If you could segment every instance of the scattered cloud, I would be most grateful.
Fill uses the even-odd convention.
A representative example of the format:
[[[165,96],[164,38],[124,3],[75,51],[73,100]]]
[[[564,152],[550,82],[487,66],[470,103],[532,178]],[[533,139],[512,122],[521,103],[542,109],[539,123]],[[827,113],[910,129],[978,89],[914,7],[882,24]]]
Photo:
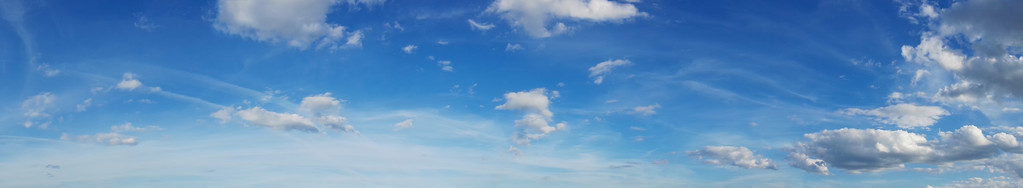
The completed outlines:
[[[403,51],[408,54],[412,54],[414,50],[415,50],[419,47],[415,45],[408,45],[404,47],[403,46],[402,51]]]
[[[441,67],[441,70],[449,72],[454,72],[453,68],[451,65],[451,61],[443,60],[439,61],[438,62],[438,66]]]
[[[937,106],[918,106],[914,104],[897,104],[890,106],[867,110],[856,108],[849,108],[838,111],[840,114],[849,115],[860,115],[873,116],[873,119],[884,124],[895,125],[900,128],[907,129],[926,127],[930,126],[937,122],[941,117],[949,115],[949,112]]]
[[[138,76],[134,74],[129,72],[127,72],[123,74],[122,79],[115,87],[118,89],[123,90],[131,91],[143,85],[136,77]]]
[[[163,129],[157,126],[137,127],[133,126],[132,123],[129,122],[124,124],[111,127],[111,131],[116,133],[117,132],[144,132],[155,131],[159,131],[163,130]]]
[[[486,23],[479,23],[471,19],[468,19],[468,22],[473,30],[475,30],[486,31],[496,27],[495,25]]]
[[[83,143],[104,144],[113,146],[117,145],[121,145],[134,146],[138,144],[135,137],[126,136],[118,133],[101,133],[93,135],[83,135],[75,136],[64,133],[61,137],[61,140],[74,141]]]
[[[569,28],[563,23],[559,22],[552,27],[554,28],[549,28],[549,23],[553,20],[559,20],[563,19],[583,21],[601,22],[610,21],[619,21],[630,18],[646,16],[647,14],[639,11],[634,5],[627,3],[622,3],[606,0],[496,0],[487,10],[487,12],[498,14],[512,26],[523,28],[529,35],[538,38],[543,38],[566,32]]]
[[[272,128],[276,130],[295,130],[309,132],[319,132],[319,130],[312,121],[297,114],[271,112],[259,107],[254,107],[243,110],[237,112],[236,115],[247,122],[253,125]]]
[[[505,51],[512,52],[521,50],[525,50],[524,49],[520,44],[516,44],[508,43],[506,46]]]
[[[539,139],[547,135],[552,132],[566,129],[567,126],[565,122],[558,123],[552,127],[548,124],[552,121],[553,114],[549,109],[550,102],[546,88],[537,88],[529,91],[511,92],[504,94],[505,103],[495,107],[495,109],[504,110],[514,110],[528,112],[520,119],[515,121],[515,125],[521,129],[513,136],[513,140],[520,145],[529,145],[530,141]]]
[[[600,63],[588,69],[590,73],[588,77],[594,78],[593,83],[598,84],[602,84],[605,76],[611,72],[614,68],[618,67],[631,65],[631,61],[623,59],[616,59],[614,60],[608,60]]]
[[[653,105],[641,106],[634,107],[631,111],[627,112],[630,114],[635,114],[641,116],[649,116],[653,115],[657,113],[656,110],[657,109],[661,107],[658,103]]]
[[[57,99],[56,95],[49,92],[44,92],[31,97],[22,102],[21,107],[22,111],[24,111],[23,116],[27,119],[23,124],[24,127],[29,128],[36,126],[44,129],[48,127],[52,122],[50,113],[52,113],[54,104]]]
[[[211,114],[210,115],[210,116],[219,120],[221,124],[225,123],[231,120],[232,119],[232,115],[234,112],[234,108],[232,107],[225,107]]]
[[[833,175],[829,172],[828,168],[823,160],[810,158],[806,154],[800,153],[790,153],[786,159],[789,160],[789,165],[793,167],[801,169],[811,173],[815,173],[825,175]]]
[[[706,146],[699,150],[687,151],[686,154],[701,160],[705,163],[713,165],[729,165],[749,169],[754,168],[778,170],[777,164],[771,160],[759,155],[755,155],[752,151],[745,147],[733,146]]]
[[[76,111],[79,112],[83,112],[87,110],[87,108],[91,106],[92,104],[92,98],[89,98],[85,100],[80,104],[76,105]]]
[[[407,119],[403,121],[396,124],[395,123],[395,127],[399,130],[410,128],[413,126],[413,120],[411,119]]]
[[[938,188],[1011,188],[1018,187],[1023,184],[1023,179],[1002,176],[986,178],[975,177],[971,178],[961,181],[957,181],[951,184],[939,186]],[[929,185],[928,188],[932,188]]]
[[[217,14],[213,25],[219,31],[263,42],[280,43],[285,43],[289,46],[304,49],[315,44],[317,49],[327,48],[332,50],[343,48],[361,47],[361,42],[362,35],[361,31],[347,32],[345,27],[340,25],[326,22],[327,14],[334,10],[339,10],[331,7],[344,3],[351,5],[374,5],[383,1],[357,1],[319,0],[297,1],[263,0],[236,1],[231,0],[220,0],[217,4]]]

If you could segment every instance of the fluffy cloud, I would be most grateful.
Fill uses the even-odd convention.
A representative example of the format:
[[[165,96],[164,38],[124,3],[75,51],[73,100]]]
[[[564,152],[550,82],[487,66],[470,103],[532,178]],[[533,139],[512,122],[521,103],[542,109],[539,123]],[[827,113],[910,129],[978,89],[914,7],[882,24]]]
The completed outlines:
[[[318,49],[323,48],[336,49],[340,48],[361,46],[362,32],[345,32],[345,27],[336,24],[326,23],[327,14],[332,11],[334,6],[342,3],[371,5],[380,3],[384,1],[326,0],[307,0],[301,1],[279,0],[219,0],[217,14],[214,20],[214,27],[218,30],[232,35],[236,35],[264,42],[278,43],[283,42],[290,46],[304,49],[314,44]],[[341,41],[348,35],[347,41]]]
[[[853,129],[845,128],[837,130],[829,130],[803,135],[810,141],[798,143],[796,150],[789,157],[792,166],[815,173],[826,173],[827,167],[834,167],[848,170],[853,173],[874,172],[883,170],[904,168],[906,163],[915,163],[932,164],[942,166],[951,166],[958,162],[981,161],[990,168],[1011,174],[1019,170],[1023,171],[1023,163],[1018,163],[1014,158],[1006,157],[993,158],[1003,152],[1018,153],[1022,151],[1016,136],[1012,133],[998,132],[998,130],[1006,131],[1006,128],[993,129],[987,134],[982,130],[972,125],[967,125],[953,131],[938,132],[939,139],[929,140],[923,135],[900,130],[860,129]],[[1017,154],[1009,154],[1008,156],[1017,156]]]
[[[512,52],[521,50],[525,50],[524,49],[520,44],[516,44],[508,43],[506,46],[506,47],[505,51]]]
[[[234,108],[230,107],[225,107],[209,115],[214,118],[219,119],[222,124],[232,119],[232,115],[234,112]]]
[[[122,81],[120,82],[115,86],[117,89],[131,91],[137,88],[142,86],[143,84],[137,79],[135,74],[129,72],[125,73],[124,73],[122,77]]]
[[[622,3],[606,0],[496,0],[487,10],[486,12],[497,13],[511,25],[521,27],[530,35],[537,38],[542,38],[565,32],[569,28],[563,23],[559,22],[553,25],[553,28],[549,28],[551,20],[564,19],[591,21],[597,22],[610,21],[619,21],[624,19],[647,15],[646,13],[640,12],[634,5],[626,3]]]
[[[810,158],[806,155],[801,153],[791,153],[786,159],[790,161],[789,164],[790,166],[804,170],[808,172],[826,175],[831,175],[826,164],[823,160]]]
[[[748,169],[753,168],[770,169],[777,170],[777,164],[771,160],[759,155],[755,155],[752,151],[745,147],[731,146],[706,146],[700,150],[690,151],[686,151],[687,155],[697,158],[705,163],[715,165],[730,165]]]
[[[414,50],[416,50],[418,47],[415,45],[408,45],[404,47],[403,46],[402,51],[403,51],[408,54],[412,54]]]
[[[471,19],[468,19],[468,22],[473,30],[475,30],[486,31],[495,27],[496,27],[495,25],[491,24],[483,23],[479,23]]]
[[[271,112],[259,107],[254,107],[249,109],[238,111],[236,114],[237,116],[253,125],[268,127],[278,130],[294,130],[310,132],[319,132],[319,130],[312,121],[297,114],[281,113]]]
[[[73,136],[68,134],[64,134],[61,136],[61,140],[72,141],[87,143],[104,144],[113,146],[116,145],[126,145],[133,146],[138,144],[135,137],[126,136],[118,133],[100,133],[93,135],[85,135]]]
[[[636,114],[642,116],[648,116],[653,115],[657,113],[656,110],[657,109],[661,107],[658,103],[653,105],[643,106],[638,106],[633,108],[631,112],[627,112],[631,114]]]
[[[340,105],[341,101],[331,96],[331,93],[327,92],[327,93],[316,95],[310,96],[303,98],[299,107],[299,111],[310,113],[316,116],[321,116],[325,114],[332,113],[339,111],[341,107]]]
[[[23,116],[27,119],[22,125],[27,128],[37,125],[41,128],[47,128],[52,122],[50,119],[50,113],[57,98],[54,94],[48,92],[44,92],[31,97],[22,102],[21,109],[24,111]]]
[[[938,10],[928,3],[905,3],[901,11],[905,15],[928,19],[928,31],[923,32],[920,43],[914,46],[907,45],[902,47],[902,54],[906,61],[918,63],[929,66],[936,66],[955,75],[952,83],[938,91],[937,100],[942,102],[964,104],[987,113],[1001,112],[1007,102],[1018,105],[1018,99],[1023,97],[1023,58],[1020,50],[1023,46],[1023,17],[1023,1],[987,0],[972,0],[953,3],[950,7]],[[918,9],[906,7],[910,6],[919,6]],[[984,105],[996,103],[1000,105]]]
[[[907,129],[917,128],[930,126],[937,122],[942,116],[949,115],[949,112],[937,106],[919,106],[912,104],[897,104],[890,106],[867,110],[856,108],[849,108],[839,111],[839,113],[847,115],[862,115],[873,116],[873,119],[881,123],[895,125],[900,128]]]
[[[520,119],[515,121],[515,125],[521,129],[513,135],[513,140],[520,145],[529,145],[530,141],[542,138],[552,132],[568,128],[564,121],[553,126],[550,125],[554,114],[549,109],[550,101],[546,88],[537,88],[529,91],[511,92],[504,94],[505,102],[494,109],[523,111],[527,113]]]
[[[608,60],[600,63],[588,69],[590,73],[588,77],[594,78],[594,84],[601,84],[605,76],[611,72],[613,68],[624,66],[631,65],[631,61],[622,59],[617,59],[615,60]]]

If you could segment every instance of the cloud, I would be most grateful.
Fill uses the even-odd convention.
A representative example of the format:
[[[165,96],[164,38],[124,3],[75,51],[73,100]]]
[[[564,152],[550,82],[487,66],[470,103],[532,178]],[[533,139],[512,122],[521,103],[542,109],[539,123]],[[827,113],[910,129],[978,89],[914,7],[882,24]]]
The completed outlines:
[[[530,35],[536,38],[542,38],[552,36],[564,32],[569,28],[563,23],[557,23],[552,28],[548,28],[551,21],[564,19],[595,22],[618,21],[635,17],[646,16],[646,13],[640,12],[634,5],[626,3],[622,3],[606,0],[496,0],[487,10],[487,12],[499,14],[504,19],[512,26],[521,27]]]
[[[104,144],[113,146],[117,145],[121,145],[134,146],[138,144],[135,137],[126,136],[118,133],[101,133],[93,135],[83,135],[75,136],[64,133],[61,137],[61,140],[74,141],[84,143]]]
[[[449,72],[453,72],[453,68],[451,65],[451,61],[443,60],[439,61],[438,62],[438,66],[441,67],[441,70]]]
[[[923,18],[928,21],[927,28],[921,35],[921,42],[915,46],[907,45],[902,46],[902,55],[906,61],[937,67],[954,75],[953,79],[937,92],[936,100],[951,104],[964,104],[988,114],[999,113],[1007,105],[1019,105],[1018,101],[1023,95],[1023,62],[1019,49],[1023,48],[1023,21],[1023,1],[973,0],[952,3],[949,7],[935,11],[933,5],[926,3],[905,2],[900,10],[903,14]]]
[[[76,111],[78,112],[82,112],[86,111],[88,107],[92,105],[92,98],[89,98],[85,100],[80,104],[76,105]]]
[[[24,111],[23,116],[27,119],[23,124],[24,127],[29,128],[36,125],[41,128],[46,128],[53,122],[50,119],[53,106],[57,99],[56,95],[49,92],[44,92],[31,97],[22,102],[21,107],[22,111]]]
[[[315,43],[317,49],[326,48],[333,50],[342,48],[361,47],[362,31],[345,32],[346,28],[338,24],[326,23],[327,14],[336,9],[331,8],[341,3],[370,5],[382,3],[383,1],[361,1],[317,0],[294,1],[284,0],[220,0],[217,4],[217,14],[213,25],[219,31],[263,42],[279,43],[283,42],[290,46],[305,49]],[[346,42],[341,41],[348,35]]]
[[[1001,176],[986,179],[978,177],[974,177],[963,181],[956,181],[951,184],[939,186],[939,188],[1017,188],[1021,185],[1023,185],[1023,179]]]
[[[516,44],[508,43],[506,46],[506,47],[505,51],[512,52],[521,50],[525,50],[524,49],[520,44]]]
[[[253,125],[267,127],[277,130],[295,130],[309,132],[319,132],[319,130],[312,121],[297,114],[281,113],[271,112],[259,107],[253,107],[248,109],[239,111],[236,114],[237,116]]]
[[[408,45],[402,48],[402,49],[405,53],[409,54],[412,54],[414,50],[416,50],[418,47],[415,45]]]
[[[485,23],[479,23],[471,19],[468,19],[468,22],[473,30],[487,31],[497,26],[494,26],[496,25]]]
[[[215,112],[210,114],[210,116],[219,120],[221,124],[226,123],[226,122],[231,120],[232,119],[232,115],[234,112],[234,108],[232,107],[225,107]]]
[[[658,103],[653,105],[643,106],[638,106],[633,108],[632,111],[627,112],[630,114],[634,114],[642,116],[648,116],[653,115],[657,113],[656,110],[657,109],[661,107]]]
[[[112,132],[142,132],[155,131],[159,131],[163,130],[163,129],[157,126],[137,127],[131,125],[133,124],[129,122],[118,126],[112,126],[111,129]]]
[[[688,151],[686,152],[688,156],[694,157],[708,164],[717,165],[729,165],[749,169],[754,168],[778,170],[778,168],[776,163],[771,160],[759,155],[755,155],[752,151],[745,147],[731,146],[706,146],[700,150]]]
[[[594,78],[594,84],[601,84],[605,76],[611,72],[614,68],[618,67],[631,65],[631,61],[622,59],[617,59],[615,60],[608,60],[600,63],[588,69],[590,73],[588,77]]]
[[[873,116],[874,120],[884,124],[895,125],[900,128],[906,129],[910,129],[930,126],[937,122],[941,117],[949,115],[949,112],[937,106],[919,106],[912,104],[897,104],[890,106],[867,110],[856,108],[849,108],[838,111],[838,113],[846,115],[860,115]]]
[[[143,85],[136,77],[138,76],[134,74],[129,72],[127,72],[123,74],[122,79],[115,87],[118,89],[123,90],[131,91]]]
[[[957,162],[978,161],[988,161],[985,163],[996,163],[1005,168],[1016,168],[993,157],[1002,152],[1016,153],[1023,152],[1020,147],[1017,138],[1013,133],[1000,132],[1008,129],[994,129],[987,135],[980,129],[972,125],[967,125],[953,131],[938,132],[939,139],[929,140],[922,134],[911,133],[904,130],[856,129],[845,128],[837,130],[829,130],[803,135],[810,141],[797,143],[796,151],[788,156],[792,166],[815,173],[820,173],[828,167],[835,167],[848,170],[852,173],[875,172],[890,169],[903,169],[907,163],[915,163],[932,164],[942,166],[950,166]],[[1023,171],[1023,163],[1019,163],[1019,169]],[[1013,169],[1005,169],[1007,173]]]
[[[790,153],[786,159],[789,160],[789,165],[793,167],[801,169],[811,173],[815,173],[825,175],[833,175],[829,172],[828,168],[823,160],[810,158],[806,155],[801,153]]]
[[[341,105],[342,100],[337,99],[331,96],[332,94],[328,92],[322,94],[304,97],[299,107],[300,112],[311,114],[312,119],[316,120],[317,123],[331,129],[348,132],[359,133],[352,125],[347,124],[347,118],[342,116],[336,115],[341,109]]]
[[[495,107],[495,109],[504,110],[514,110],[528,112],[520,119],[515,121],[515,125],[521,129],[513,135],[513,141],[520,145],[529,145],[530,141],[539,139],[544,137],[550,133],[555,131],[568,129],[566,123],[562,122],[552,126],[549,123],[553,122],[552,118],[554,114],[549,109],[550,101],[546,88],[537,88],[529,91],[511,92],[504,94],[505,103]]]
[[[398,130],[410,128],[413,126],[413,120],[411,119],[407,119],[403,121],[396,124],[395,125],[395,126]]]

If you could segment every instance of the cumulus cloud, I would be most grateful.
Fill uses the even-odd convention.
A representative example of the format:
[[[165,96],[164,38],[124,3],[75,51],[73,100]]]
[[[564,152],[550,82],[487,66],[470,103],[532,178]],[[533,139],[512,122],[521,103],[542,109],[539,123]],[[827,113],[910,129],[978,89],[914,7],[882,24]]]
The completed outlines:
[[[347,124],[347,118],[342,116],[336,115],[341,109],[341,100],[334,98],[331,93],[327,92],[322,94],[304,97],[299,107],[299,111],[311,114],[312,119],[315,119],[317,123],[331,129],[348,132],[359,133],[352,125]]]
[[[688,156],[694,157],[708,164],[717,165],[729,165],[748,169],[755,168],[777,170],[777,164],[771,160],[759,155],[755,155],[752,151],[745,147],[731,146],[706,146],[700,150],[688,151],[686,152]]]
[[[1008,173],[1014,173],[1018,170],[1023,170],[1023,163],[1017,163],[1013,157],[1019,154],[1010,154],[1023,152],[1020,148],[1018,138],[1011,130],[1016,128],[1001,128],[993,129],[987,134],[976,126],[967,125],[953,131],[938,132],[938,139],[929,140],[922,134],[911,133],[904,130],[856,129],[845,128],[837,130],[829,130],[803,135],[809,141],[797,143],[796,150],[789,157],[792,166],[815,173],[827,172],[827,167],[834,167],[848,170],[852,173],[875,172],[890,169],[902,169],[909,163],[933,164],[946,167],[951,166],[958,162],[979,161],[993,169]],[[1011,153],[1006,157],[995,157],[1004,152]]]
[[[475,21],[471,19],[468,19],[468,22],[473,30],[475,30],[486,31],[495,27],[497,27],[495,25],[486,23],[480,23]]]
[[[217,15],[214,21],[214,27],[219,31],[263,42],[279,43],[283,42],[290,46],[304,49],[315,44],[318,49],[322,48],[335,49],[361,46],[362,33],[360,31],[346,32],[346,27],[336,24],[326,23],[327,14],[334,10],[334,6],[344,3],[357,6],[359,4],[370,5],[382,3],[382,1],[349,0],[345,1],[335,0],[307,0],[301,1],[279,0],[220,0],[217,4]]]
[[[123,74],[122,79],[116,86],[117,89],[131,91],[143,85],[136,77],[138,75],[136,75],[132,73],[128,72]]]
[[[857,108],[849,108],[838,111],[839,113],[847,115],[859,115],[872,116],[874,120],[884,124],[895,125],[900,128],[907,129],[926,127],[930,126],[937,122],[941,117],[949,115],[949,112],[937,106],[919,106],[912,104],[897,104],[889,106],[866,110]]]
[[[905,16],[927,21],[927,30],[920,35],[921,41],[916,45],[906,45],[902,47],[902,55],[906,61],[919,63],[928,66],[935,66],[955,75],[952,82],[937,92],[936,100],[952,104],[964,104],[988,114],[1001,112],[1005,105],[1018,105],[1018,101],[1023,95],[1023,50],[1023,18],[1023,1],[984,0],[954,2],[949,7],[939,10],[925,1],[921,3],[905,2],[899,11]]]
[[[438,66],[441,67],[441,70],[449,72],[453,72],[453,68],[451,65],[451,61],[443,60],[439,61],[438,62]]]
[[[567,129],[567,126],[565,122],[558,123],[553,126],[550,125],[554,114],[549,110],[550,100],[546,88],[537,88],[529,91],[511,92],[504,94],[505,103],[495,107],[495,109],[504,110],[513,110],[527,112],[522,118],[514,122],[519,129],[513,136],[513,141],[520,145],[529,145],[530,141],[542,138],[555,131]]]
[[[590,73],[588,77],[594,78],[593,83],[597,84],[601,84],[603,81],[605,76],[611,72],[614,68],[618,67],[631,65],[631,61],[623,59],[617,59],[613,60],[608,60],[600,63],[588,69]]]
[[[550,21],[564,19],[573,20],[599,22],[612,21],[619,21],[630,18],[644,16],[647,14],[640,11],[632,4],[605,0],[496,0],[487,10],[487,12],[498,14],[512,26],[524,28],[525,32],[534,37],[541,38],[552,36],[567,31],[569,27],[560,22],[551,26]]]
[[[627,112],[630,114],[634,114],[642,116],[648,116],[653,115],[657,113],[656,110],[657,109],[661,107],[658,103],[653,105],[641,106],[634,107],[631,111]]]
[[[279,130],[294,130],[310,132],[319,132],[319,130],[312,121],[297,114],[283,113],[271,112],[259,107],[253,107],[248,109],[242,110],[237,112],[237,116],[249,123],[253,125],[267,127]]]
[[[403,51],[408,54],[412,54],[414,50],[416,50],[418,47],[415,45],[408,45],[404,47],[403,46],[402,51]]]
[[[53,106],[57,99],[56,95],[49,92],[44,92],[31,97],[22,102],[21,107],[22,111],[24,111],[23,116],[27,119],[23,124],[24,127],[29,128],[36,126],[46,129],[52,122],[51,117]]]
[[[104,144],[113,146],[116,145],[124,145],[133,146],[138,144],[135,137],[126,136],[118,133],[101,133],[93,135],[83,135],[75,136],[64,133],[61,137],[61,140],[72,141],[80,142],[85,143]]]
[[[224,107],[222,109],[210,114],[210,116],[219,120],[221,124],[226,123],[226,122],[231,120],[232,119],[232,115],[234,112],[234,108],[230,107]]]

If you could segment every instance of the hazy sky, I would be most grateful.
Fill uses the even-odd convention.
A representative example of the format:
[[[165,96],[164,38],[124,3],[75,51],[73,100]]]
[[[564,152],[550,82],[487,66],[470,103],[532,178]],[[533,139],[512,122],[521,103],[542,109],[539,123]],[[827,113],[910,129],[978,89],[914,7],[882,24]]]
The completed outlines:
[[[464,1],[404,0],[269,0],[139,1],[0,0],[0,179],[0,187],[624,187],[900,187],[951,186],[1009,187],[1023,185],[1023,10],[1023,0],[970,0],[954,1],[898,0],[752,1],[740,0],[505,0]]]

